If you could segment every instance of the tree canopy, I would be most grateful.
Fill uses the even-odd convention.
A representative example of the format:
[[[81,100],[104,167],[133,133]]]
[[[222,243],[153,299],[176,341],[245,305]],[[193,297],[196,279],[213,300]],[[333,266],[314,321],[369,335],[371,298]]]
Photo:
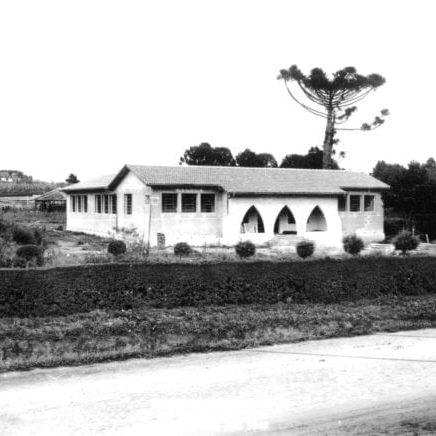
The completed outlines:
[[[65,180],[67,184],[74,184],[79,183],[79,180],[75,174],[71,173],[66,180]]]
[[[347,67],[337,71],[330,79],[321,68],[313,68],[309,75],[304,75],[296,65],[292,65],[289,69],[281,69],[278,79],[284,81],[288,93],[292,99],[309,112],[326,119],[326,125],[323,146],[323,168],[331,168],[333,147],[338,140],[334,138],[338,130],[372,130],[384,124],[384,119],[389,113],[387,109],[382,110],[372,123],[364,123],[358,128],[338,128],[337,126],[345,123],[358,108],[354,105],[386,82],[380,74],[372,74],[365,76],[357,73],[355,67]],[[320,109],[304,103],[298,98],[295,91],[291,89],[290,82],[295,82],[300,93],[312,103],[322,108]]]
[[[285,156],[280,164],[280,168],[292,168],[315,169],[322,169],[323,159],[323,152],[320,148],[316,147],[311,147],[306,155],[294,154],[290,154]],[[338,164],[336,160],[332,158],[331,169],[340,169]]]
[[[264,167],[277,168],[278,165],[276,160],[272,154],[266,153],[262,153],[258,154],[254,152],[247,148],[236,156],[236,162],[238,166],[243,167]]]
[[[204,142],[197,146],[192,146],[185,151],[179,162],[181,164],[193,165],[208,166],[235,166],[236,162],[230,150],[224,147],[213,147],[208,143]]]

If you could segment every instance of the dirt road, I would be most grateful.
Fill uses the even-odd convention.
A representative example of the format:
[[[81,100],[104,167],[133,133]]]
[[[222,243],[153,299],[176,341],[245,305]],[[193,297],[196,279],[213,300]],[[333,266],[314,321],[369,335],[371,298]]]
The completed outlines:
[[[99,434],[118,435],[141,434],[266,434],[361,434],[436,433],[436,330],[428,330],[307,342],[232,352],[188,355],[169,358],[102,364],[83,367],[50,369],[0,375],[0,435],[86,435]]]

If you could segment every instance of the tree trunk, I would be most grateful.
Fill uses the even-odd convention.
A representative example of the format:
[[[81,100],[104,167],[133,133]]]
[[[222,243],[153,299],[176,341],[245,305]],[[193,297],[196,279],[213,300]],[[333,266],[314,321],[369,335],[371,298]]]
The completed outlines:
[[[325,132],[325,136],[323,146],[323,162],[322,169],[331,169],[332,156],[333,144],[334,137],[335,115],[333,109],[329,108],[327,116],[327,123]]]

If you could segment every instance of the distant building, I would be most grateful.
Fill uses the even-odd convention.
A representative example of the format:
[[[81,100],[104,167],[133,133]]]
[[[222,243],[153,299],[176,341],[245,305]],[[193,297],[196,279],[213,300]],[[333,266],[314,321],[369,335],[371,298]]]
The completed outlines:
[[[32,177],[27,175],[23,174],[23,172],[15,170],[0,170],[0,183],[31,183],[32,181]]]
[[[60,188],[56,188],[35,198],[35,205],[36,209],[43,211],[54,211],[56,210],[61,211],[65,211],[66,205],[67,195]]]
[[[366,241],[379,241],[384,239],[383,223],[384,216],[381,192],[390,187],[365,173],[351,171],[292,169],[187,166],[163,167],[126,165],[116,174],[62,188],[68,194],[67,207],[67,230],[82,232],[106,236],[119,229],[134,229],[153,246],[163,239],[168,246],[183,241],[193,245],[212,244],[233,244],[240,240],[250,240],[257,244],[265,243],[291,245],[304,238],[326,246],[340,246],[343,235],[355,233]]]

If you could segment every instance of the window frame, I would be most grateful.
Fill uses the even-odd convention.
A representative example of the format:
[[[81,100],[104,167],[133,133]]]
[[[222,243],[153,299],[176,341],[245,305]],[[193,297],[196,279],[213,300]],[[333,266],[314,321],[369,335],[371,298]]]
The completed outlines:
[[[216,197],[215,193],[201,193],[200,200],[200,209],[201,213],[215,213],[216,211]],[[213,205],[212,210],[207,210],[206,211],[204,199],[207,197],[213,198]]]
[[[196,213],[197,211],[197,202],[198,194],[196,193],[181,193],[181,212],[184,213]],[[194,202],[189,204],[184,204],[184,198],[186,202],[186,198],[190,198],[194,200]],[[186,207],[186,206],[190,206],[191,207]],[[192,208],[193,205],[193,210]]]
[[[178,211],[178,193],[170,192],[162,192],[161,195],[161,212],[164,213],[177,213]],[[176,199],[175,200],[174,205],[174,209],[168,210],[166,208],[166,204],[167,204],[164,199],[164,196],[171,196]]]
[[[354,194],[349,196],[349,211],[352,212],[361,212],[362,210],[362,195],[360,194]],[[358,209],[355,210],[352,208],[353,204],[353,199],[357,197],[359,200],[358,205]]]
[[[125,193],[124,196],[124,215],[133,215],[133,195],[130,193]],[[130,200],[130,205],[129,203]]]
[[[375,209],[375,195],[364,195],[364,201],[363,208],[364,212],[373,212]],[[367,199],[370,199],[369,207],[368,209],[367,203]]]
[[[347,198],[344,194],[344,196],[339,196],[338,199],[338,212],[346,212],[347,210]]]

